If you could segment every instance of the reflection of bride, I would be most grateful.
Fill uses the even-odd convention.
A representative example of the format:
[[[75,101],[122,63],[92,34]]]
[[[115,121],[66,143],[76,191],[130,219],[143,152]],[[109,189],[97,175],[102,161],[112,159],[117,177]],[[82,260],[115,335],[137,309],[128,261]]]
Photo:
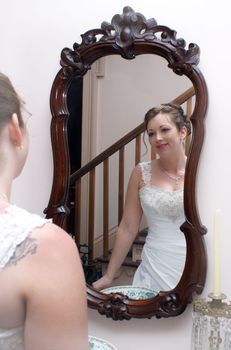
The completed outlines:
[[[181,107],[170,104],[164,104],[157,108],[153,108],[146,113],[144,120],[151,147],[158,153],[158,159],[138,164],[133,171],[129,181],[123,216],[117,232],[112,254],[108,267],[103,277],[94,283],[93,287],[98,290],[108,287],[111,283],[125,258],[138,232],[143,212],[145,214],[149,228],[142,254],[142,260],[134,276],[133,285],[137,285],[150,288],[156,291],[173,289],[177,284],[182,274],[185,262],[186,250],[186,244],[184,235],[179,228],[184,221],[183,194],[184,173],[186,160],[183,143],[186,136],[190,131],[190,123]]]

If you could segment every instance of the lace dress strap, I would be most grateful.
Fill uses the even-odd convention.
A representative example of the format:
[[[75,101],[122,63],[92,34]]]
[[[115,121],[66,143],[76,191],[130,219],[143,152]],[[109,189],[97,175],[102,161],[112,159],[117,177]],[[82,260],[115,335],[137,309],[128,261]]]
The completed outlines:
[[[35,214],[32,214],[14,205],[9,205],[5,210],[0,216],[0,271],[4,268],[10,259],[13,255],[18,245],[22,243],[33,230],[34,229],[42,226],[46,223],[52,221],[43,218]]]
[[[152,172],[151,161],[147,161],[149,162],[145,162],[139,163],[141,170],[142,179],[144,183],[144,185],[147,185],[151,183],[151,178]]]

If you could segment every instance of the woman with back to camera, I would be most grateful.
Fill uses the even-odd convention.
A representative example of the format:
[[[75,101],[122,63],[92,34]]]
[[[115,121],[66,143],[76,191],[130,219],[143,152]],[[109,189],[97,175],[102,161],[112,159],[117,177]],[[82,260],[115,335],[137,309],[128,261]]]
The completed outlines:
[[[78,350],[88,350],[87,319],[86,294],[84,278],[81,264],[75,244],[66,232],[49,221],[28,212],[9,203],[12,183],[21,172],[27,157],[28,149],[28,133],[25,119],[22,116],[23,104],[8,78],[0,73],[0,350]]]
[[[184,139],[191,131],[191,124],[181,107],[171,104],[164,104],[159,107],[153,108],[146,113],[144,121],[150,144],[159,156],[152,161],[139,163],[134,169],[129,180],[123,216],[117,232],[111,258],[104,276],[92,284],[95,289],[100,290],[109,287],[128,252],[137,235],[143,212],[147,218],[148,232],[141,256],[141,262],[134,276],[133,285],[150,288],[157,292],[173,289],[179,281],[184,268],[186,252],[186,244],[184,235],[180,229],[181,224],[185,221],[183,203],[183,191],[186,160],[184,145]]]

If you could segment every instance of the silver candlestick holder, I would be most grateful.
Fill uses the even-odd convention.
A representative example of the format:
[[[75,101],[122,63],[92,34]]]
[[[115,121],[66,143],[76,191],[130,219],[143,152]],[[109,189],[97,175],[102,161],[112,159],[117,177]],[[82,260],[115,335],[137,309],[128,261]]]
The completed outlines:
[[[193,304],[193,324],[191,346],[191,350],[231,350],[231,304],[223,301],[223,300],[227,298],[225,294],[216,295],[213,293],[211,293],[207,296],[212,300],[208,300],[200,298],[196,299]]]

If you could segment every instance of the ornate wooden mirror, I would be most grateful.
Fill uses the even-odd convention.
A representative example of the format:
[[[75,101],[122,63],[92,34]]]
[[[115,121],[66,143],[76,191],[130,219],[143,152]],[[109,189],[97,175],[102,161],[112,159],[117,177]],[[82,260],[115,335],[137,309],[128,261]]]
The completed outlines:
[[[55,223],[67,229],[70,224],[73,207],[77,217],[76,232],[71,232],[78,246],[80,241],[81,228],[77,218],[81,216],[78,203],[80,203],[79,188],[81,177],[89,172],[90,184],[88,188],[90,208],[88,215],[95,217],[94,208],[95,196],[91,194],[95,181],[95,167],[104,161],[104,175],[107,170],[107,161],[108,157],[125,145],[128,139],[136,139],[136,150],[140,140],[139,134],[144,131],[144,124],[140,125],[127,135],[126,142],[124,137],[83,166],[80,160],[78,161],[70,150],[73,141],[77,150],[83,121],[77,122],[77,117],[82,114],[82,101],[83,80],[96,63],[105,58],[116,57],[125,60],[128,64],[139,57],[159,58],[164,61],[168,70],[177,76],[186,78],[190,84],[186,94],[190,96],[194,95],[194,107],[190,117],[192,126],[192,138],[189,146],[184,185],[184,200],[185,222],[180,226],[186,241],[186,258],[184,271],[178,284],[171,291],[161,291],[154,297],[144,300],[133,300],[119,293],[107,294],[94,290],[88,283],[87,287],[88,303],[91,308],[97,309],[100,313],[117,320],[135,318],[166,317],[177,316],[183,312],[192,298],[193,293],[201,293],[204,286],[206,274],[206,257],[203,236],[207,231],[201,224],[196,202],[196,182],[197,168],[204,135],[204,119],[207,107],[207,91],[205,81],[198,67],[200,51],[198,45],[190,43],[187,49],[184,39],[177,39],[175,31],[163,25],[158,25],[154,19],[147,20],[142,14],[136,13],[129,7],[124,7],[122,15],[115,15],[112,19],[111,23],[103,22],[100,29],[92,29],[83,34],[81,44],[74,43],[73,49],[64,48],[61,53],[61,68],[57,74],[52,87],[50,103],[52,115],[51,132],[54,166],[54,172],[53,185],[49,203],[45,211],[47,217],[52,218]],[[94,246],[94,224],[89,224],[88,245]],[[89,251],[90,263],[94,265],[95,260],[92,251]],[[107,255],[109,249],[107,241],[103,255]],[[104,217],[104,229],[108,227],[107,217]],[[142,68],[145,72],[148,67],[144,63]],[[107,195],[104,194],[104,199],[107,203]],[[108,192],[106,186],[103,193]],[[137,150],[136,158],[140,157]],[[168,102],[165,97],[162,102]],[[119,157],[123,157],[122,151]],[[177,101],[181,100],[180,96]]]

